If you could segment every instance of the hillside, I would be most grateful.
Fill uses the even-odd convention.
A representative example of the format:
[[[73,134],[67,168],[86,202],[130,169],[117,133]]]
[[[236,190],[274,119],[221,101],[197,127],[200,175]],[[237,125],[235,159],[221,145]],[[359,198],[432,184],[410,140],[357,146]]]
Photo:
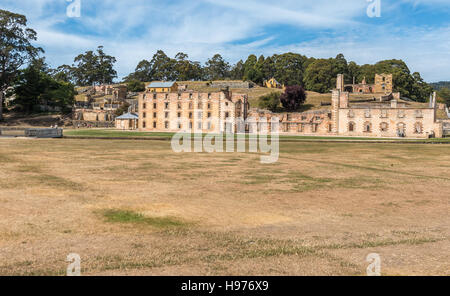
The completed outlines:
[[[449,88],[450,90],[450,81],[443,81],[435,83],[430,83],[430,84],[433,88],[434,89],[438,91],[442,89],[443,88]]]

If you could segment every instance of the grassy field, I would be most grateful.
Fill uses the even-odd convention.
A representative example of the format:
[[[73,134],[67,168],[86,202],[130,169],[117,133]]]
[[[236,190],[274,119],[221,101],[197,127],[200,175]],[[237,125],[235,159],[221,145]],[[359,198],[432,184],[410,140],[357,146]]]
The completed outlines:
[[[446,145],[319,143],[281,143],[280,161],[270,165],[261,165],[259,155],[250,153],[176,154],[171,151],[169,141],[154,141],[62,139],[56,140],[0,139],[0,275],[63,275],[67,267],[66,257],[70,253],[80,253],[83,275],[364,275],[367,267],[366,257],[370,252],[381,254],[383,275],[450,275],[450,175],[450,148]]]
[[[111,129],[68,129],[64,131],[64,136],[71,138],[118,138],[149,139],[156,138],[170,140],[174,134],[169,132],[166,133],[162,132],[150,132],[126,131]],[[436,139],[403,139],[381,138],[346,137],[337,137],[313,136],[279,135],[280,140],[283,141],[362,141],[360,142],[368,141],[407,142],[445,143],[450,143],[450,138]]]

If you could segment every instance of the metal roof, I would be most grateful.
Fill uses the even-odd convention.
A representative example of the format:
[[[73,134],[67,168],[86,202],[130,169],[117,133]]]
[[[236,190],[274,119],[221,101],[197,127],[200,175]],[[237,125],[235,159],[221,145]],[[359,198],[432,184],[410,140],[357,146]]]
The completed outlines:
[[[133,119],[137,120],[139,117],[137,114],[133,113],[127,113],[125,114],[124,114],[116,118],[116,119],[127,120],[131,120],[129,119],[133,120]]]
[[[151,88],[168,88],[172,87],[175,83],[176,82],[152,82],[146,87]]]

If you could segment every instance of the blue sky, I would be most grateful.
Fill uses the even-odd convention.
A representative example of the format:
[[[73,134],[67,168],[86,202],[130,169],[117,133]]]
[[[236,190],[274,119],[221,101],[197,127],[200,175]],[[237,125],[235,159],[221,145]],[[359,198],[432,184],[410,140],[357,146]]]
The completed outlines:
[[[327,58],[343,53],[348,61],[352,60],[360,64],[376,62],[383,59],[402,59],[407,62],[412,72],[419,71],[427,82],[450,80],[450,0],[381,0],[381,17],[369,18],[366,12],[369,2],[365,0],[236,0],[81,0],[81,18],[69,18],[65,12],[70,0],[0,0],[0,8],[24,14],[28,17],[30,26],[38,32],[38,44],[45,49],[48,63],[55,67],[61,64],[71,64],[77,54],[103,45],[107,53],[115,56],[118,60],[116,68],[121,78],[132,71],[141,59],[151,59],[156,50],[161,49],[171,56],[181,51],[187,53],[192,60],[203,62],[218,52],[232,63],[245,58],[251,53],[269,55],[291,51],[314,57]]]

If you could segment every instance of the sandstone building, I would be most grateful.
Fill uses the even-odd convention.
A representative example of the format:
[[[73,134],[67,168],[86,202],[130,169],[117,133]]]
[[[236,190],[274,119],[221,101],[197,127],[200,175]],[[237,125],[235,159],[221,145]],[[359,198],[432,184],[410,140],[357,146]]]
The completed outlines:
[[[338,76],[338,89],[341,89],[341,85],[345,91],[351,93],[375,94],[380,93],[388,94],[393,92],[393,74],[375,74],[375,84],[367,84],[365,77],[362,82],[358,84],[350,84],[344,85],[344,75],[340,74]]]
[[[443,137],[443,123],[436,119],[437,104],[435,95],[430,98],[430,102],[425,104],[414,102],[408,102],[400,99],[400,94],[383,95],[388,90],[392,90],[389,76],[379,75],[377,79],[380,84],[372,89],[382,92],[379,96],[372,99],[363,98],[354,100],[350,100],[349,92],[344,91],[343,75],[339,75],[337,81],[337,89],[332,91],[331,109],[316,110],[299,113],[289,113],[277,114],[264,110],[251,109],[248,116],[258,122],[260,118],[269,119],[277,116],[280,121],[280,133],[304,135],[346,136],[369,137],[399,137],[420,138]]]
[[[213,132],[236,132],[236,118],[245,119],[249,108],[247,95],[237,94],[233,94],[228,88],[218,92],[207,93],[190,91],[168,92],[153,92],[150,88],[144,93],[139,95],[139,130],[144,131],[167,131],[171,132],[186,131],[190,131],[206,133]]]

